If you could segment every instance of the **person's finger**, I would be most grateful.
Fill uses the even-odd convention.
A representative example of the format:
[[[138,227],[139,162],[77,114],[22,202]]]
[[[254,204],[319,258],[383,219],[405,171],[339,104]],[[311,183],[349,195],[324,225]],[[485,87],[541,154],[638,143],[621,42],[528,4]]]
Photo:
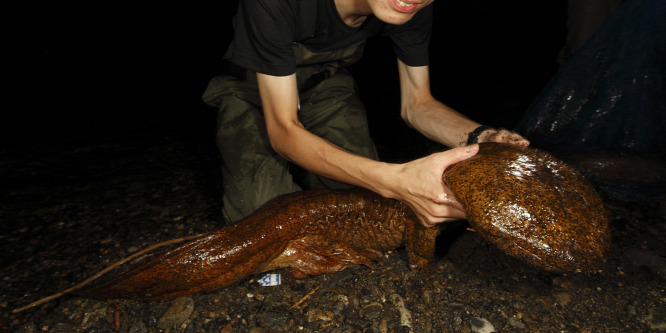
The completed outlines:
[[[446,213],[446,217],[440,217],[420,215],[417,214],[417,216],[421,222],[422,225],[426,227],[431,227],[441,223],[449,222],[457,220],[462,220],[467,218],[464,212],[457,210],[451,210]]]
[[[435,203],[441,205],[445,205],[453,208],[459,210],[463,210],[463,209],[462,205],[458,202],[454,194],[447,188],[449,187],[445,187],[445,192],[442,193],[437,196],[436,200],[434,200]]]
[[[530,142],[519,134],[513,131],[508,130],[502,128],[497,132],[493,134],[488,137],[488,141],[502,143],[506,143],[515,145],[525,147],[529,146]]]
[[[417,212],[417,215],[424,226],[429,227],[443,222],[447,222],[456,220],[465,219],[466,215],[460,204],[456,200],[456,205],[443,205],[433,204],[427,207],[423,207],[423,211],[420,213]]]
[[[509,138],[509,142],[510,144],[514,144],[522,147],[526,147],[529,146],[530,142],[529,141],[518,134],[513,132]]]
[[[461,161],[469,158],[473,156],[478,152],[479,148],[478,144],[474,144],[472,145],[454,148],[438,153],[437,153],[443,170],[449,166]]]
[[[477,153],[479,148],[478,144],[472,145],[453,149],[443,152],[443,172],[450,166],[456,163],[471,157]],[[429,199],[439,205],[445,205],[453,208],[457,210],[462,210],[462,207],[451,190],[446,185],[442,179],[441,182],[441,192],[433,194],[435,195]],[[431,215],[440,216],[445,216],[440,213],[439,215],[433,214]]]

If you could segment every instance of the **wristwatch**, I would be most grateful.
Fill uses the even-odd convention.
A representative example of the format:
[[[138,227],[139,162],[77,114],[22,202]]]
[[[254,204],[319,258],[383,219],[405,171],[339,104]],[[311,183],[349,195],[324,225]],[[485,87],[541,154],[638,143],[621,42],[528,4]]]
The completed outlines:
[[[468,135],[467,144],[467,145],[471,145],[477,143],[479,138],[480,134],[487,130],[497,130],[493,127],[485,125],[481,125],[475,129]]]

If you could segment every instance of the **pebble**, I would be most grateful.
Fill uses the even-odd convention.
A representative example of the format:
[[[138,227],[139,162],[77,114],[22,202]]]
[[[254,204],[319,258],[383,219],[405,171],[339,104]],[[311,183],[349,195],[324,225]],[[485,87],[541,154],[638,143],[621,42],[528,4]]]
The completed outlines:
[[[666,331],[666,307],[658,307],[656,308],[652,308],[648,310],[648,316],[646,319],[651,329],[662,331]]]
[[[190,316],[194,309],[194,302],[192,298],[188,297],[182,297],[174,300],[165,313],[158,321],[157,326],[164,330],[171,329],[180,325],[186,321]]]
[[[382,319],[379,324],[378,327],[380,333],[388,333],[388,320],[386,319]]]
[[[487,333],[496,332],[496,330],[494,326],[487,320],[483,318],[478,317],[474,317],[470,319],[470,325],[472,332],[479,333]]]
[[[525,329],[526,327],[519,319],[512,317],[511,316],[508,320],[508,324],[513,327],[519,329]]]
[[[382,306],[380,303],[374,302],[369,304],[365,305],[360,309],[359,314],[362,318],[368,319],[372,320],[378,318],[380,315],[382,310]]]
[[[334,305],[333,310],[334,314],[336,315],[340,315],[346,308],[348,304],[348,302],[346,298],[344,300],[340,299],[337,300]]]
[[[637,313],[635,305],[628,305],[626,309],[627,309],[627,313],[632,316],[638,315],[637,314]]]
[[[309,310],[306,315],[307,320],[308,322],[321,321],[327,322],[333,320],[335,316],[333,312],[331,311],[316,309],[312,309],[314,310]]]
[[[433,294],[431,291],[427,290],[422,293],[421,298],[422,302],[427,305],[433,302],[432,301]]]
[[[559,292],[554,294],[555,301],[559,304],[565,307],[571,302],[571,296],[569,293],[563,292]]]
[[[269,312],[263,312],[258,316],[257,320],[259,324],[263,327],[268,327],[285,330],[288,329],[289,319],[290,319],[287,313]]]
[[[461,317],[457,316],[455,316],[452,321],[453,323],[453,325],[454,331],[458,332],[462,331],[462,327],[463,321]]]
[[[432,332],[433,330],[433,326],[431,321],[426,319],[422,326],[420,330],[420,331],[425,332]]]
[[[83,317],[81,324],[81,329],[84,331],[88,331],[91,327],[96,325],[101,319],[105,317],[106,313],[106,307],[101,307],[103,308],[98,308],[92,311],[86,311]]]
[[[567,289],[571,287],[572,286],[572,282],[569,280],[563,277],[555,277],[552,282],[553,285],[563,289]]]

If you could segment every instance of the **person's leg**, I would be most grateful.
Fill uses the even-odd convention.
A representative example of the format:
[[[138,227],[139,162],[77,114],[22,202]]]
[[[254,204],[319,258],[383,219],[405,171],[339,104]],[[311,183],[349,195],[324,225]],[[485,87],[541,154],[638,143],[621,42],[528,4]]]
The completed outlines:
[[[289,163],[281,157],[272,149],[267,135],[257,87],[253,84],[229,77],[221,99],[218,116],[216,141],[223,158],[222,168],[223,180],[223,213],[229,222],[235,222],[249,215],[269,200],[281,194],[297,191],[301,188],[295,184],[289,171]]]
[[[353,79],[347,71],[338,71],[329,78],[321,82],[309,90],[301,93],[301,109],[299,113],[299,119],[309,131],[350,152],[373,159],[378,160],[378,155],[374,144],[370,136],[365,109],[359,96]],[[331,188],[335,189],[350,188],[350,185],[319,176],[308,172],[305,183],[308,188]]]

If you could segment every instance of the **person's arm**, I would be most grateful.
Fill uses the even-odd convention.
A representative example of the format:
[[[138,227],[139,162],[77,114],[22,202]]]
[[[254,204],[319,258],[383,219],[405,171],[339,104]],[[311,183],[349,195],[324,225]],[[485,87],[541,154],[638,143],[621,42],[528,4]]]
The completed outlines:
[[[437,100],[431,95],[428,66],[411,67],[398,60],[401,89],[401,115],[405,122],[429,138],[450,147],[457,147],[466,145],[470,134],[481,125],[466,117]],[[504,129],[498,130],[489,128],[479,133],[476,142],[501,142],[525,146],[529,146],[529,141],[518,134]]]
[[[376,180],[373,170],[387,168],[387,164],[378,162],[346,151],[306,130],[299,120],[297,115],[298,101],[298,94],[295,74],[287,76],[274,76],[257,73],[257,78],[268,135],[273,149],[283,157],[317,174],[350,184],[357,185],[375,191],[379,191],[374,184],[381,181]]]
[[[280,77],[257,73],[257,78],[268,134],[273,148],[283,157],[317,174],[371,190],[383,196],[403,201],[413,209],[424,225],[431,226],[440,222],[466,218],[465,213],[441,179],[444,170],[450,165],[474,155],[478,149],[476,145],[433,154],[424,158],[403,164],[393,164],[376,161],[346,151],[307,131],[300,122],[297,115],[298,97],[295,75]]]

